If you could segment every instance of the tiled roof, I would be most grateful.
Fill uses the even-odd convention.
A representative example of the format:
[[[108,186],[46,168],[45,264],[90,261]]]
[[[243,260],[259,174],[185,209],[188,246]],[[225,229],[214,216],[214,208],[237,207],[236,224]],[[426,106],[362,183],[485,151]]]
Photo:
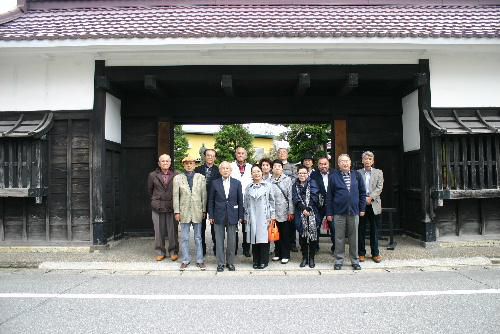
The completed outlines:
[[[500,38],[500,6],[465,6],[429,5],[425,6],[397,5],[374,6],[308,5],[209,5],[207,6],[168,6],[33,10],[10,22],[0,25],[0,40],[38,40],[142,38],[179,38],[248,37],[252,38],[285,37],[291,38],[300,37],[330,38],[347,37],[432,38]]]

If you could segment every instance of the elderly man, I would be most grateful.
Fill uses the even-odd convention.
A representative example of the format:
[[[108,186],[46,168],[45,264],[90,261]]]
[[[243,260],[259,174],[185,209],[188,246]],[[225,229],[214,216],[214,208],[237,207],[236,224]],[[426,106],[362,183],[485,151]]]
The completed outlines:
[[[149,174],[147,185],[149,194],[151,198],[152,217],[155,235],[155,242],[156,260],[161,261],[165,259],[166,255],[165,240],[165,236],[168,235],[168,249],[171,260],[175,262],[178,258],[179,247],[178,240],[178,226],[173,216],[173,179],[176,173],[171,170],[171,160],[170,156],[166,154],[161,154],[158,160],[158,168]]]
[[[206,179],[207,194],[210,192],[211,182],[216,179],[221,177],[218,166],[215,165],[216,155],[216,150],[209,148],[204,150],[205,163],[202,165],[195,168],[195,172],[204,175]],[[202,224],[202,239],[203,255],[206,256],[206,243],[205,239],[206,229],[206,221],[204,220]],[[216,246],[214,226],[211,224],[211,234],[213,245],[213,250],[214,256],[216,251]]]
[[[366,230],[366,225],[370,223],[370,244],[372,260],[377,263],[381,262],[382,258],[379,251],[378,242],[382,208],[380,195],[383,189],[384,178],[382,170],[373,167],[374,161],[374,155],[371,151],[367,151],[362,154],[362,161],[364,168],[357,170],[363,176],[366,190],[366,205],[365,216],[360,218],[358,237],[358,253],[360,262],[364,262],[366,254],[365,238]]]
[[[278,149],[278,159],[282,161],[283,169],[284,174],[291,178],[293,184],[297,178],[297,171],[296,166],[288,161],[288,149],[283,147]],[[294,223],[290,227],[289,232],[290,250],[293,252],[298,252],[298,249],[296,245],[296,229]]]
[[[241,182],[231,177],[231,164],[224,160],[219,166],[219,170],[222,177],[217,179],[212,182],[208,199],[208,212],[210,219],[210,223],[215,225],[217,268],[217,272],[223,272],[225,263],[230,272],[235,270],[234,261],[235,256],[234,251],[236,244],[237,225],[244,219],[243,196]],[[227,233],[227,247],[224,253],[225,237]]]
[[[351,258],[351,264],[354,270],[360,270],[358,254],[358,233],[359,217],[365,215],[366,197],[366,192],[362,176],[356,171],[351,169],[351,158],[346,154],[341,154],[338,158],[338,165],[339,169],[331,173],[328,182],[328,187],[326,203],[326,209],[327,221],[334,221],[335,237],[335,250],[334,254],[335,260],[334,269],[338,270],[342,269],[345,251],[345,234],[347,229],[349,244],[349,254]]]
[[[196,266],[202,270],[206,269],[202,248],[201,227],[201,223],[206,217],[207,196],[205,176],[194,172],[195,166],[195,159],[190,157],[185,157],[182,161],[185,173],[176,175],[173,181],[173,204],[175,220],[181,224],[181,231],[182,239],[181,243],[182,257],[182,263],[179,270],[184,271],[190,263],[191,259],[189,252],[189,245],[190,227],[193,227],[196,250]]]
[[[231,177],[241,182],[242,190],[244,192],[247,186],[252,182],[251,171],[252,165],[246,162],[247,158],[247,153],[246,149],[242,147],[237,147],[235,153],[236,161],[231,163]],[[246,257],[250,257],[250,245],[247,241],[246,232],[246,226],[244,223],[242,226],[242,243],[243,255]],[[236,236],[236,252],[237,254],[238,240],[238,236]]]

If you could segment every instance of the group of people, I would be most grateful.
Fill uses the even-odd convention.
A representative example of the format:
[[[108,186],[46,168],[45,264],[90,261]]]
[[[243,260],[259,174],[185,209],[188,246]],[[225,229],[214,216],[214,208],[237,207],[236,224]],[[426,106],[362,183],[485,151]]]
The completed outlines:
[[[338,155],[338,169],[331,169],[329,159],[325,157],[319,158],[316,170],[312,156],[306,156],[298,167],[288,161],[288,151],[285,147],[278,150],[278,159],[272,161],[266,158],[254,165],[247,162],[247,151],[239,146],[235,152],[235,162],[224,161],[215,166],[216,151],[210,148],[203,151],[205,163],[197,167],[195,158],[187,157],[182,160],[184,173],[177,173],[171,169],[171,157],[166,154],[160,155],[157,169],[148,175],[148,190],[151,197],[152,217],[155,234],[156,261],[162,261],[168,255],[172,261],[177,261],[181,253],[180,271],[185,270],[191,263],[189,244],[191,227],[193,231],[196,253],[196,266],[202,270],[206,269],[205,258],[207,251],[205,237],[207,224],[211,225],[211,233],[218,272],[235,271],[235,257],[238,252],[240,226],[242,239],[242,252],[245,257],[253,257],[253,269],[265,269],[269,263],[270,245],[268,231],[271,224],[277,224],[280,239],[274,242],[272,261],[289,262],[291,252],[298,251],[296,243],[297,233],[302,256],[301,267],[315,268],[315,256],[319,249],[320,227],[325,225],[330,231],[335,270],[342,269],[345,256],[345,235],[348,239],[350,261],[354,270],[361,270],[360,263],[366,260],[365,234],[367,225],[370,226],[371,259],[378,264],[382,260],[378,245],[382,209],[380,196],[383,189],[383,172],[373,167],[375,155],[368,150],[362,154],[363,168],[353,171],[350,157],[346,154]],[[181,225],[181,242],[179,250],[178,224]],[[164,245],[168,237],[168,251]]]

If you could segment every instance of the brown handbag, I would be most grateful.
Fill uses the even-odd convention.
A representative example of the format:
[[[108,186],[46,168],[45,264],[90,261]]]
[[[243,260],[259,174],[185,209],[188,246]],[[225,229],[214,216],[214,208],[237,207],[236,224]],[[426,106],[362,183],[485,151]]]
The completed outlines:
[[[273,220],[270,224],[268,231],[268,237],[270,242],[280,241],[279,240],[280,236],[279,235],[279,231],[277,225],[278,224],[274,221]]]

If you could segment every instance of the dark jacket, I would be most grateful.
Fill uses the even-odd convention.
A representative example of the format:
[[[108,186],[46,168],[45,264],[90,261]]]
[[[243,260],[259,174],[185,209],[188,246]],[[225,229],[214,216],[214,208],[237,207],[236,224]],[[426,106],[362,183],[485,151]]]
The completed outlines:
[[[210,171],[211,171],[210,175],[207,175],[206,166],[205,164],[195,168],[195,172],[203,175],[206,177],[207,193],[208,194],[210,193],[210,189],[212,181],[216,179],[221,177],[218,166],[214,164]]]
[[[341,215],[345,215],[356,216],[365,211],[366,201],[366,192],[364,182],[361,175],[356,170],[351,170],[350,174],[351,178],[351,191],[348,190],[341,173],[339,170],[335,170],[330,174],[326,202],[326,216]]]
[[[301,199],[305,202],[306,196],[306,186],[301,186],[299,180],[297,179],[292,186],[292,194],[293,202],[295,210],[295,226],[298,232],[302,233],[303,228],[302,223],[302,219],[301,215],[304,209],[312,210],[314,213],[316,221],[316,225],[319,227],[321,224],[321,219],[318,207],[319,193],[319,189],[316,182],[310,178],[306,181],[310,184],[310,199],[309,206],[306,208],[302,202]]]
[[[319,170],[315,170],[310,174],[310,178],[315,181],[318,186],[319,190],[319,194],[320,198],[319,203],[324,205],[319,205],[319,211],[321,215],[321,216],[325,216],[326,208],[326,198],[327,192],[324,184],[322,175],[320,171]],[[328,177],[333,172],[330,168]]]
[[[147,184],[148,192],[151,198],[151,205],[152,209],[156,212],[167,213],[173,213],[173,179],[176,174],[175,172],[171,171],[172,175],[167,185],[163,185],[163,180],[161,171],[159,168],[149,174]]]
[[[233,178],[230,178],[230,185],[228,198],[226,200],[222,177],[212,181],[208,198],[208,213],[210,219],[215,219],[215,224],[224,224],[226,216],[228,220],[228,224],[232,225],[236,225],[239,220],[243,220],[244,216],[243,200],[243,196],[241,182]]]

